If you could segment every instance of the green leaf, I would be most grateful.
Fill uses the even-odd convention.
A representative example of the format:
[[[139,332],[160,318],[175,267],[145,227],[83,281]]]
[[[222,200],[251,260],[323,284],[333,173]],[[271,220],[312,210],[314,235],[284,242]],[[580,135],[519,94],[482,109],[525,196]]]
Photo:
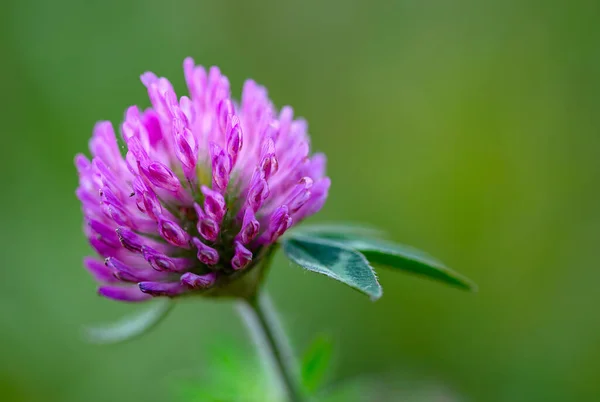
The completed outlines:
[[[353,234],[345,233],[323,232],[321,235],[328,240],[337,242],[360,252],[372,263],[398,269],[442,282],[466,290],[477,291],[477,285],[469,279],[447,267],[443,263],[424,252],[409,246],[378,239],[363,237]]]
[[[155,301],[152,306],[146,310],[134,315],[126,317],[114,323],[99,327],[86,328],[86,333],[87,337],[90,342],[102,344],[113,344],[128,341],[136,338],[144,334],[152,329],[162,321],[172,309],[175,303],[170,299],[162,298]]]
[[[370,296],[373,301],[381,297],[382,291],[375,274],[365,257],[361,254],[344,245],[334,241],[315,237],[311,238],[297,233],[295,236],[284,239],[283,244],[284,253],[292,261],[310,271],[319,273],[330,277],[348,285]]]
[[[312,394],[321,386],[329,368],[333,352],[333,344],[330,337],[322,335],[315,339],[306,351],[302,359],[301,373],[303,386],[308,392]]]

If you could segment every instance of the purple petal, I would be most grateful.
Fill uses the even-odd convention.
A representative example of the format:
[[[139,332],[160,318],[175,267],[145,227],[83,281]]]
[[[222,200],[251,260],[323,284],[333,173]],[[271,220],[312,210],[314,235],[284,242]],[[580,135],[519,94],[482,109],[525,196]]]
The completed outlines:
[[[313,180],[309,177],[303,177],[293,189],[286,202],[288,206],[290,213],[294,213],[300,209],[311,197],[311,193],[310,189],[313,185]]]
[[[95,237],[91,237],[88,239],[91,246],[96,252],[98,254],[102,256],[108,256],[116,254],[120,250],[122,250],[120,244],[117,246],[113,246],[103,241],[101,237],[97,236]]]
[[[152,162],[144,169],[146,176],[151,183],[156,186],[170,191],[174,192],[178,191],[181,187],[181,183],[177,177],[168,167],[163,164],[159,162]]]
[[[177,157],[181,163],[186,169],[191,170],[195,169],[198,158],[198,146],[195,138],[191,131],[187,128],[181,119],[175,119],[173,122],[173,129],[175,144],[175,149]]]
[[[118,168],[119,164],[122,159],[116,139],[112,123],[105,121],[98,122],[94,128],[92,139],[90,141],[90,149],[93,155],[102,159],[110,166],[114,168]]]
[[[267,180],[277,172],[279,167],[277,159],[275,155],[275,146],[274,141],[271,137],[267,137],[264,141],[261,152],[261,157],[259,165],[259,169],[263,172],[265,179]]]
[[[193,267],[196,263],[193,259],[185,258],[177,258],[169,257],[148,246],[143,246],[142,251],[143,257],[149,262],[153,269],[158,271],[177,272],[184,272]]]
[[[218,103],[217,108],[217,116],[220,128],[224,133],[227,128],[227,123],[230,117],[230,116],[234,114],[234,108],[232,103],[230,99],[223,99]]]
[[[203,209],[199,204],[195,203],[194,202],[194,207],[197,217],[198,220],[204,219],[208,217],[206,213],[205,213]]]
[[[159,220],[158,229],[161,236],[169,243],[178,247],[185,248],[190,248],[189,244],[190,238],[187,232],[182,229],[176,222],[160,217]]]
[[[155,147],[159,142],[163,140],[163,135],[160,123],[159,117],[156,112],[152,109],[146,109],[141,116],[141,122],[147,133],[150,146]]]
[[[311,197],[309,201],[298,211],[294,218],[297,222],[317,212],[321,209],[325,202],[328,196],[328,191],[331,185],[331,181],[328,177],[324,177],[316,182],[311,189]]]
[[[133,183],[133,188],[136,199],[136,204],[139,210],[148,214],[151,218],[155,219],[162,214],[162,207],[156,196],[154,192],[147,187],[143,182],[140,177],[136,177]]]
[[[274,120],[269,123],[263,132],[263,138],[271,138],[274,144],[278,139],[280,131],[280,125],[278,121]],[[261,153],[261,157],[265,155],[267,153],[274,153],[275,151],[274,145],[273,144],[272,152],[268,152],[264,153],[265,149],[263,146],[263,152]]]
[[[87,157],[85,155],[81,154],[77,154],[75,158],[75,165],[80,175],[85,173],[91,169],[91,163]]]
[[[276,149],[274,139],[270,136],[266,135],[264,140],[262,144],[262,146],[260,156],[261,159],[270,154],[274,154]]]
[[[283,205],[275,210],[270,220],[269,225],[267,236],[267,242],[272,243],[284,233],[288,228],[292,226],[293,221],[289,213],[289,208],[285,205]]]
[[[149,97],[153,107],[162,120],[168,120],[170,117],[170,113],[166,104],[164,94],[169,91],[173,91],[173,88],[171,84],[167,79],[162,77],[158,78],[153,73],[146,73],[141,76],[143,84],[148,88]]]
[[[119,279],[123,281],[130,282],[150,281],[163,280],[168,278],[168,273],[159,272],[150,268],[134,268],[113,257],[106,258],[106,265],[114,270],[114,275]]]
[[[190,272],[186,272],[188,273],[183,274],[180,279],[181,283],[193,289],[204,289],[209,288],[215,284],[217,276],[215,272],[211,272],[207,274],[202,275],[198,275]]]
[[[229,181],[229,177],[231,169],[231,161],[229,156],[217,145],[213,143],[211,149],[212,182],[213,187],[223,192],[226,190]]]
[[[197,229],[204,239],[211,241],[216,241],[220,230],[218,223],[209,217],[209,216],[199,205],[195,203],[194,208],[196,212],[198,221],[197,222]]]
[[[217,251],[213,248],[203,243],[197,238],[193,238],[192,241],[195,246],[196,246],[197,250],[197,256],[198,260],[207,265],[214,265],[218,263],[219,259],[219,255]]]
[[[117,181],[117,177],[113,171],[106,163],[101,157],[94,157],[92,161],[92,168],[95,173],[107,184],[113,184]]]
[[[88,224],[91,229],[97,236],[96,238],[111,247],[120,247],[120,243],[117,235],[115,229],[99,221],[94,219],[89,219]]]
[[[90,192],[80,186],[75,192],[78,199],[81,201],[83,210],[89,209],[94,210],[96,215],[98,210],[100,206],[100,201],[95,194],[91,194]]]
[[[326,167],[326,156],[321,153],[317,153],[312,156],[307,165],[305,171],[304,175],[312,177],[315,180],[321,179],[324,176]]]
[[[163,296],[172,297],[180,295],[188,291],[187,287],[179,282],[155,282],[150,281],[146,282],[139,282],[139,289],[145,294],[156,296]]]
[[[293,109],[289,106],[285,106],[281,108],[279,117],[280,127],[280,131],[282,135],[288,135],[290,130],[293,118]]]
[[[128,153],[126,159],[129,165],[129,169],[133,174],[137,174],[137,168],[138,164],[144,166],[150,163],[150,159],[148,154],[144,148],[140,140],[137,136],[133,135],[129,137],[125,137],[125,141],[128,149]]]
[[[104,297],[115,300],[119,301],[130,302],[140,302],[148,300],[152,298],[151,294],[146,294],[142,292],[138,286],[113,286],[108,285],[104,286],[100,286],[98,289],[98,294]]]
[[[100,190],[100,194],[103,203],[113,205],[122,208],[123,204],[120,198],[114,192],[114,190],[107,186],[105,186]]]
[[[238,241],[234,241],[235,252],[234,256],[231,261],[231,265],[235,270],[239,270],[245,268],[252,260],[252,253],[246,248]]]
[[[168,90],[163,93],[164,103],[165,103],[170,114],[171,119],[176,120],[184,120],[187,125],[187,116],[183,113],[181,109],[175,93],[173,90]]]
[[[252,179],[247,198],[248,205],[250,206],[255,213],[257,212],[269,195],[269,188],[267,182],[262,174],[258,171],[256,171]]]
[[[275,154],[267,154],[261,161],[259,165],[259,169],[263,172],[265,179],[268,180],[272,176],[278,171],[278,161]]]
[[[140,77],[141,82],[147,87],[153,84],[157,81],[158,78],[157,77],[154,73],[150,72],[144,72]]]
[[[227,133],[227,150],[228,154],[231,159],[231,166],[235,165],[240,151],[241,151],[243,144],[243,137],[242,133],[241,124],[238,117],[234,115],[230,120],[227,126],[231,125]]]
[[[214,104],[225,97],[229,97],[229,83],[227,78],[222,75],[218,67],[214,66],[209,68],[208,79],[208,86],[207,90],[208,94],[208,99],[211,104]]]
[[[118,225],[123,226],[127,226],[131,227],[134,226],[131,218],[129,214],[123,209],[113,204],[105,204],[104,209],[107,215]]]
[[[104,211],[107,216],[114,220],[117,224],[130,226],[130,219],[127,213],[124,209],[125,207],[122,202],[118,197],[114,195],[113,191],[108,187],[103,187],[100,191],[100,196],[102,200],[102,206]],[[121,221],[125,221],[125,224],[119,223]]]
[[[255,238],[258,234],[260,227],[260,225],[254,214],[251,208],[247,207],[245,210],[243,218],[242,227],[239,233],[238,237],[242,244],[247,244]]]
[[[113,272],[110,268],[106,266],[104,262],[98,260],[91,257],[84,257],[84,264],[86,268],[97,281],[105,283],[117,283],[118,281],[113,274]]]
[[[131,231],[125,228],[121,227],[116,229],[117,235],[122,246],[128,250],[136,253],[140,253],[143,245],[142,240],[138,235]]]
[[[182,96],[180,99],[180,104],[181,110],[185,116],[188,122],[188,124],[192,124],[195,122],[196,118],[196,113],[195,106],[191,99],[190,98],[186,96]]]
[[[186,83],[188,87],[189,92],[193,98],[196,96],[196,87],[194,77],[195,63],[192,57],[186,57],[183,63],[184,75]]]
[[[197,224],[197,229],[204,239],[215,242],[217,240],[220,228],[218,224],[213,220],[207,217],[206,218],[200,219]]]
[[[201,186],[201,191],[205,197],[204,206],[204,210],[207,216],[219,223],[220,223],[225,215],[227,209],[225,199],[221,193],[212,190],[205,186]]]

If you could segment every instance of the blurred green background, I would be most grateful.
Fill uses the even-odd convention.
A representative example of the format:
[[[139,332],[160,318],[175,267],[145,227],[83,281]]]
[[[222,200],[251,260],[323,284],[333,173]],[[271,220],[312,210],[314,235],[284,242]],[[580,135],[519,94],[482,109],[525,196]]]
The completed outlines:
[[[74,192],[77,182],[72,156],[85,149],[95,121],[108,118],[118,125],[127,106],[150,104],[138,76],[147,69],[169,78],[181,94],[184,88],[181,63],[188,54],[204,65],[218,65],[229,76],[235,94],[248,76],[267,86],[276,105],[289,104],[310,123],[314,149],[327,152],[333,185],[329,201],[317,221],[349,220],[383,227],[393,239],[425,249],[480,284],[480,294],[470,294],[401,274],[379,270],[384,296],[377,304],[339,284],[289,265],[280,255],[267,284],[296,347],[303,348],[316,332],[329,331],[338,343],[338,363],[332,379],[341,380],[362,373],[398,370],[408,377],[439,384],[471,402],[591,401],[600,398],[600,291],[600,208],[600,3],[596,1],[321,1],[143,1],[7,0],[0,7],[2,157],[1,163],[0,399],[7,401],[169,401],[171,379],[199,371],[214,342],[230,337],[249,354],[252,348],[230,303],[184,301],[159,329],[138,341],[114,347],[87,345],[80,332],[88,324],[114,320],[140,306],[122,305],[97,297],[94,284],[80,262],[90,250],[81,231],[82,219]]]

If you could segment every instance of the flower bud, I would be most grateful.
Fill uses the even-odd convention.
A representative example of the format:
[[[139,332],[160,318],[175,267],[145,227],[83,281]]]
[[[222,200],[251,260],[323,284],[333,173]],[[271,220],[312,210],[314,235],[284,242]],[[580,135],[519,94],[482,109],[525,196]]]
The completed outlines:
[[[158,271],[163,271],[177,273],[185,272],[195,266],[196,262],[193,258],[174,257],[170,257],[149,246],[142,246],[142,254],[145,260],[150,264],[152,268]]]
[[[245,268],[252,260],[252,252],[243,246],[240,241],[234,241],[235,252],[234,256],[231,261],[231,265],[234,270],[239,270]]]
[[[212,287],[215,284],[217,276],[216,272],[211,272],[207,274],[202,275],[198,275],[191,272],[187,272],[180,277],[181,283],[193,289],[204,289]]]
[[[185,169],[189,170],[193,170],[196,166],[198,158],[198,146],[195,138],[191,131],[185,125],[184,121],[180,119],[173,120],[173,129],[176,155],[179,160]]]
[[[242,133],[241,124],[238,117],[234,115],[229,119],[227,135],[227,151],[229,156],[231,160],[231,165],[234,166],[237,160],[239,154],[242,148],[243,142],[243,137]]]
[[[268,242],[273,242],[283,234],[292,224],[292,219],[289,213],[288,207],[284,205],[276,209],[270,220],[269,225],[267,236]]]
[[[197,254],[198,260],[204,264],[209,265],[214,265],[218,263],[219,259],[219,255],[217,251],[213,248],[206,245],[197,238],[193,238],[192,241],[194,245],[197,249]]]
[[[217,145],[213,143],[211,149],[212,180],[213,188],[218,190],[223,193],[226,189],[229,181],[229,177],[231,169],[231,161],[229,156]]]
[[[174,192],[178,191],[181,186],[180,182],[176,175],[167,167],[163,164],[159,162],[151,162],[148,166],[144,168],[145,175],[152,184],[160,188]]]
[[[204,205],[204,211],[208,217],[219,223],[220,223],[225,215],[226,211],[226,203],[225,199],[221,193],[212,190],[206,186],[202,186],[201,190],[205,198]]]
[[[263,204],[269,195],[269,188],[266,180],[261,172],[257,170],[254,175],[248,192],[247,200],[248,204],[254,212],[257,212]]]
[[[159,218],[158,230],[160,234],[166,241],[175,246],[187,249],[190,248],[189,244],[190,238],[189,234],[184,230],[176,223],[168,219],[163,218]]]
[[[255,238],[258,234],[260,227],[260,225],[253,212],[251,207],[246,208],[243,216],[242,227],[238,235],[238,237],[242,244],[247,244]]]

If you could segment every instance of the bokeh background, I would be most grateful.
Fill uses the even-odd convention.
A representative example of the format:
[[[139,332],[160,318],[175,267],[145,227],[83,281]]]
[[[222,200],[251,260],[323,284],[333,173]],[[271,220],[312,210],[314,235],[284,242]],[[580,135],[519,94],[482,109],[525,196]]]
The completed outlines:
[[[90,251],[81,232],[82,219],[74,192],[77,182],[72,156],[86,149],[92,127],[99,118],[119,123],[127,106],[150,104],[138,76],[147,69],[170,78],[180,93],[184,90],[181,62],[188,54],[204,65],[219,65],[230,79],[235,93],[249,76],[266,85],[276,105],[290,104],[309,121],[314,149],[327,152],[333,185],[328,203],[316,221],[359,221],[386,229],[392,238],[429,251],[480,284],[479,294],[468,294],[420,279],[379,269],[385,296],[376,303],[326,278],[304,272],[279,258],[267,284],[297,349],[303,349],[315,333],[330,332],[338,345],[337,364],[330,380],[339,381],[363,373],[398,371],[398,382],[410,378],[450,390],[462,400],[479,402],[590,401],[600,398],[600,265],[600,25],[599,1],[434,1],[230,1],[4,0],[0,6],[1,138],[0,400],[7,401],[163,401],[171,399],[171,379],[207,368],[211,346],[228,338],[251,357],[252,349],[230,303],[185,301],[158,329],[139,341],[110,348],[85,344],[80,331],[87,324],[110,321],[136,309],[96,297],[94,284],[82,267],[80,259]]]

